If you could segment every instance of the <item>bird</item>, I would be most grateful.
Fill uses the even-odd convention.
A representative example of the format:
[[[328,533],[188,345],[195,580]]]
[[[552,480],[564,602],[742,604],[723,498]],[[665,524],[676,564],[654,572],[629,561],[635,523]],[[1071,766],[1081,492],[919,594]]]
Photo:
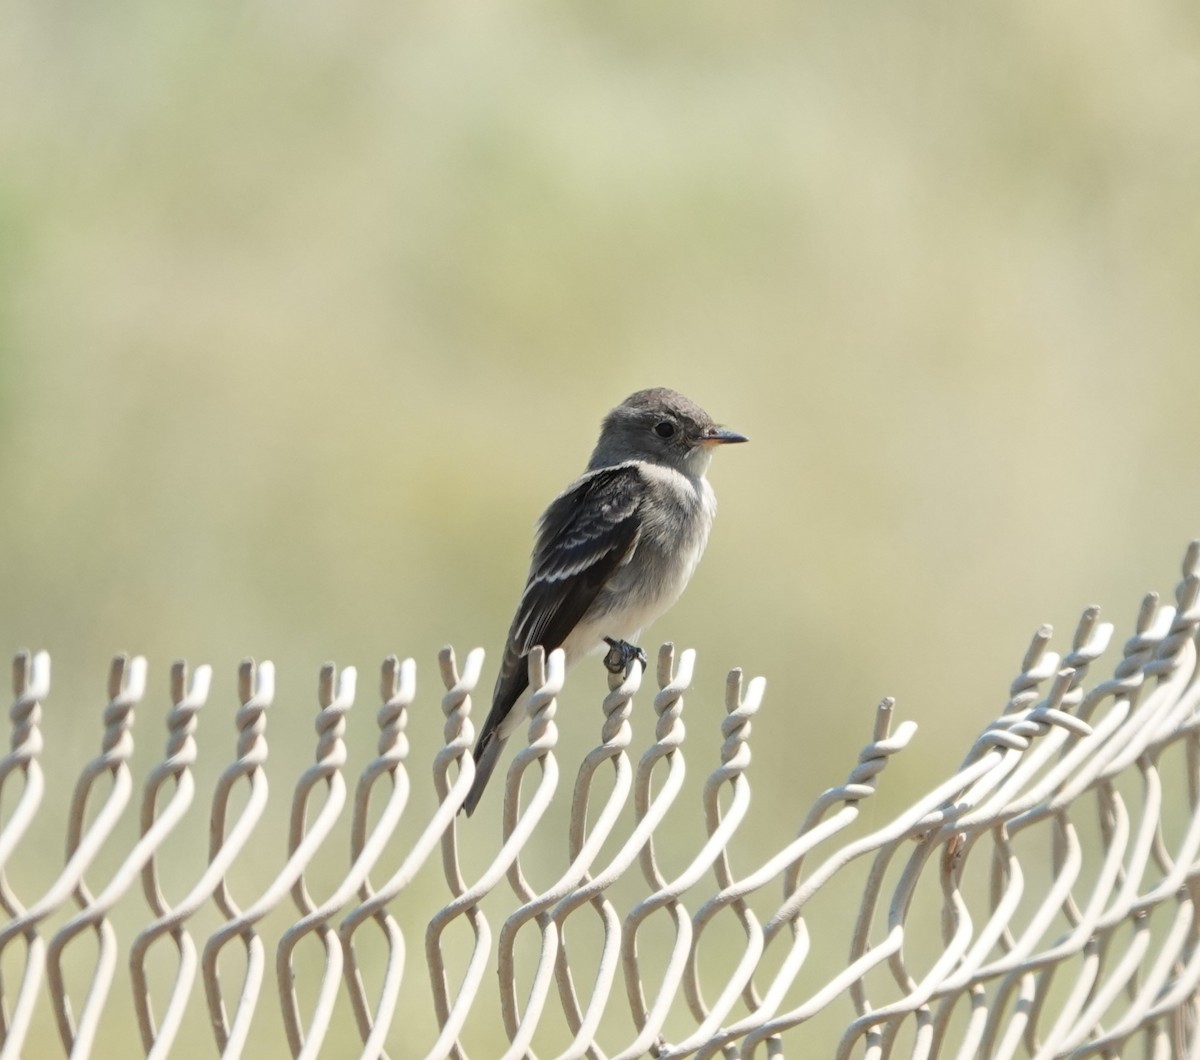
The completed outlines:
[[[607,667],[619,673],[638,659],[645,669],[646,655],[633,645],[643,628],[678,601],[705,550],[716,508],[715,495],[705,476],[716,447],[748,441],[743,435],[719,425],[701,406],[672,389],[660,387],[634,392],[607,414],[585,471],[551,502],[538,521],[528,578],[507,635],[491,705],[473,753],[476,773],[461,809],[472,816],[509,736],[522,723],[528,683],[528,654],[539,645],[548,653],[562,647],[567,668],[608,643]]]

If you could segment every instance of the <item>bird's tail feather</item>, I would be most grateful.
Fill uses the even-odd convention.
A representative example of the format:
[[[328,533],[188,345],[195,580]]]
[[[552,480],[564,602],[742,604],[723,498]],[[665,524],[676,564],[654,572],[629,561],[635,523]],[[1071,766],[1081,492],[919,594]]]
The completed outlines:
[[[468,817],[472,815],[497,764],[506,739],[494,730],[477,751],[475,757],[475,773],[472,785],[462,806]]]

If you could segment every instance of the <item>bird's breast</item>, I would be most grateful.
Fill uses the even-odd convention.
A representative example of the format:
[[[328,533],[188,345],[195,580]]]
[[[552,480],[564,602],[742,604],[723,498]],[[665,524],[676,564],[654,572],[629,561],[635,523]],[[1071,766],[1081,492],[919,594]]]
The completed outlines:
[[[716,505],[711,488],[703,478],[693,479],[674,471],[651,468],[643,472],[647,479],[649,499],[640,509],[642,522],[637,545],[627,562],[616,571],[597,599],[588,617],[602,618],[617,629],[608,636],[631,635],[658,617],[678,599],[687,585],[705,549]]]

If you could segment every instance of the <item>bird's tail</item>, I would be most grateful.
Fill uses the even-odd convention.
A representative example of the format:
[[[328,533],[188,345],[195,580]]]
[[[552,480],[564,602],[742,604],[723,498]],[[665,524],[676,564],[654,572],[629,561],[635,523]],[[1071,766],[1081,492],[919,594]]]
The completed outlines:
[[[472,815],[497,764],[506,739],[493,729],[481,743],[475,754],[475,773],[472,785],[462,806],[468,817]]]

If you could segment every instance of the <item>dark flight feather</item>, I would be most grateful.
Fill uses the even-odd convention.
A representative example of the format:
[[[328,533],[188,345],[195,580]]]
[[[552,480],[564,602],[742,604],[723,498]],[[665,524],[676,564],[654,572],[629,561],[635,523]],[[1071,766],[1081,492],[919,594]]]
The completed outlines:
[[[561,646],[594,602],[613,572],[629,560],[637,546],[642,524],[640,508],[646,485],[636,464],[628,463],[592,471],[553,501],[539,522],[528,582],[509,633],[492,702],[475,749],[476,775],[463,808],[471,815],[493,770],[503,742],[498,728],[528,686],[527,655],[538,644],[548,653]]]

